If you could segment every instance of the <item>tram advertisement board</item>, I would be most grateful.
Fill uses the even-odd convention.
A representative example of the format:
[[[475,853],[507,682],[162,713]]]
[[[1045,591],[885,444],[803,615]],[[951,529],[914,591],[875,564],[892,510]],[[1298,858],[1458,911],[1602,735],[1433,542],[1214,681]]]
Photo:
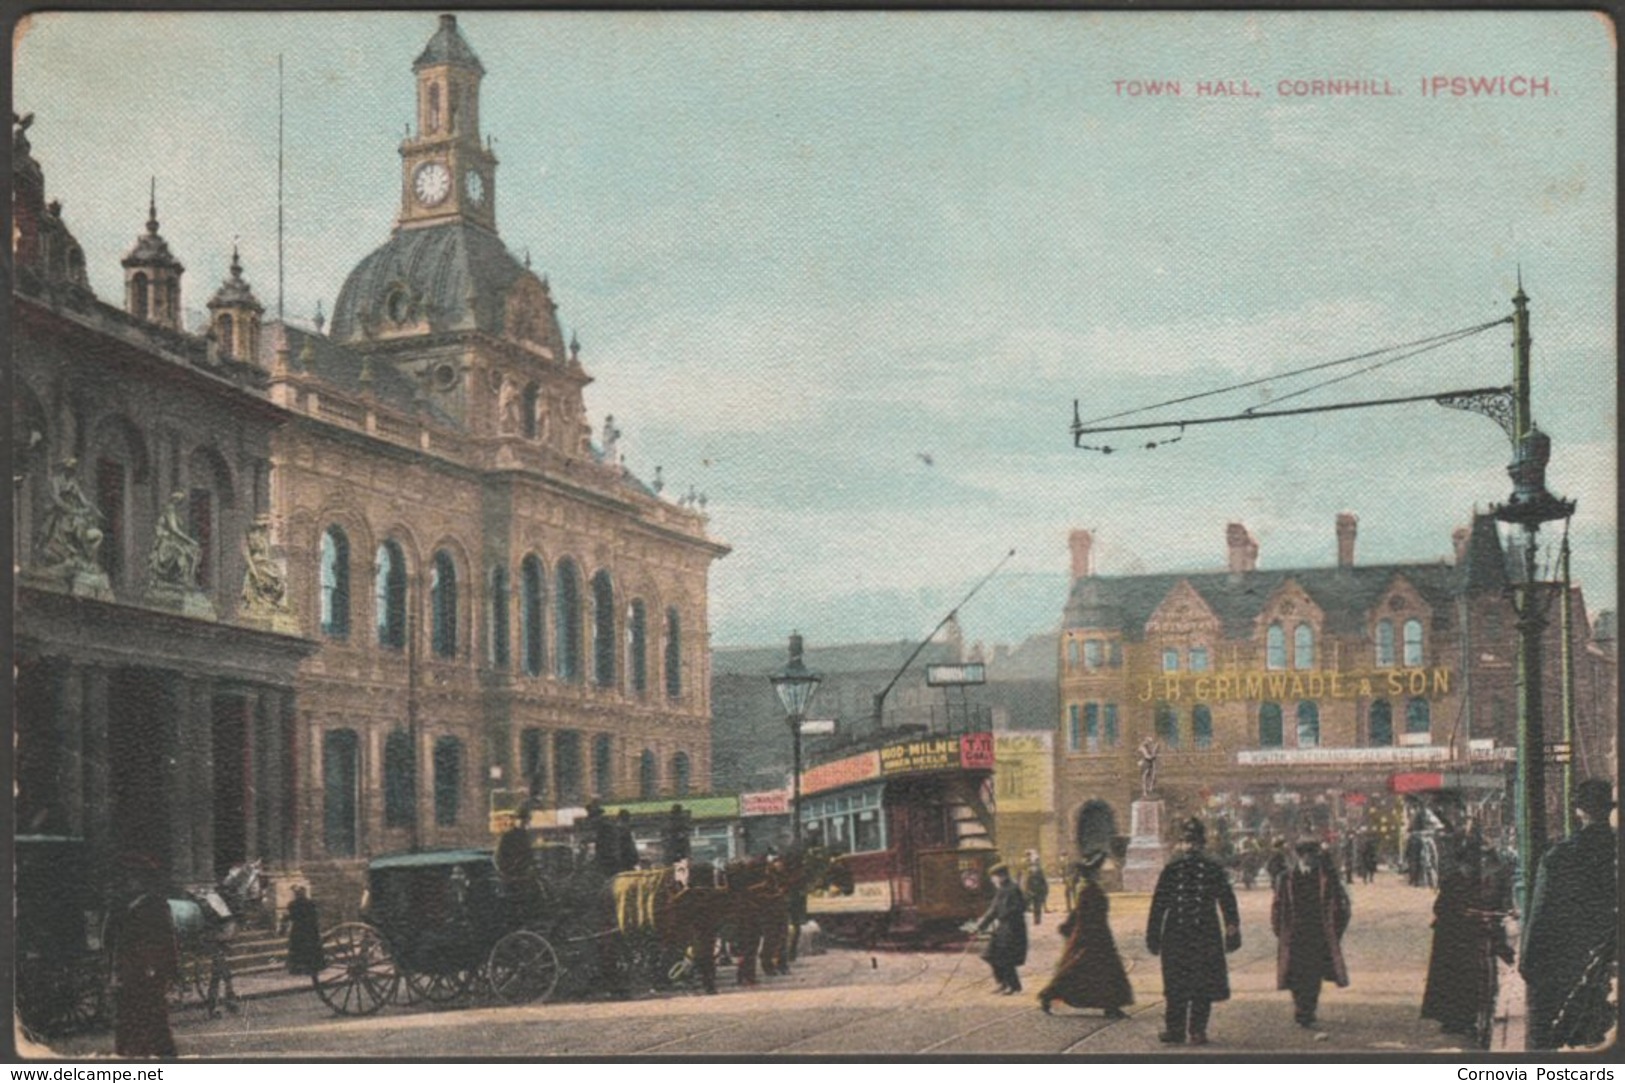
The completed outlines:
[[[984,732],[957,736],[931,737],[884,746],[879,752],[881,773],[885,775],[924,771],[964,768],[992,768],[994,764],[994,747],[991,733]]]

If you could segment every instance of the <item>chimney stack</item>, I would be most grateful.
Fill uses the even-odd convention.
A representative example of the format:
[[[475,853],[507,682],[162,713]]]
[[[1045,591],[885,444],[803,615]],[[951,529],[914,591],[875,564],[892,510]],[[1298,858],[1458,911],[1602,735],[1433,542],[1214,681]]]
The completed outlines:
[[[1458,566],[1466,564],[1471,534],[1471,529],[1467,527],[1459,527],[1451,534],[1455,558],[1455,562]]]
[[[1257,541],[1242,523],[1229,523],[1226,530],[1229,560],[1229,570],[1231,574],[1239,574],[1256,570],[1259,545]]]
[[[1353,567],[1358,517],[1345,511],[1336,515],[1336,527],[1338,562],[1338,567],[1345,569]]]
[[[1069,536],[1069,545],[1071,553],[1071,571],[1073,579],[1093,577],[1095,573],[1092,549],[1093,543],[1092,533],[1087,530],[1078,529],[1071,532]]]

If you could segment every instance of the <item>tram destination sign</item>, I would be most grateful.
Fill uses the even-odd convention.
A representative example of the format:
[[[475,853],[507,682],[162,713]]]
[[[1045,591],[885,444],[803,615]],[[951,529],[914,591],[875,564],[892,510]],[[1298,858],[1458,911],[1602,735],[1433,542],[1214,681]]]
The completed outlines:
[[[926,666],[926,684],[933,687],[982,685],[986,683],[985,663],[972,663],[930,664]]]

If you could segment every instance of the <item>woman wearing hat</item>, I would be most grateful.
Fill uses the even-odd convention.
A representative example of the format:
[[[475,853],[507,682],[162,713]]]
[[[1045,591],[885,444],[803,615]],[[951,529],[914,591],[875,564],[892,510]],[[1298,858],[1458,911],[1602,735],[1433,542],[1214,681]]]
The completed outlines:
[[[1192,818],[1182,824],[1180,852],[1162,869],[1154,892],[1147,924],[1146,945],[1152,955],[1161,955],[1166,1027],[1158,1036],[1163,1043],[1205,1045],[1212,1003],[1230,998],[1225,954],[1241,947],[1238,906],[1224,869],[1203,853],[1205,829],[1200,819]]]
[[[1012,881],[1008,867],[1001,862],[988,870],[996,889],[993,902],[976,927],[978,932],[984,931],[990,926],[995,926],[992,936],[982,956],[990,965],[998,985],[996,992],[1007,995],[1020,992],[1022,987],[1017,970],[1026,961],[1028,942],[1025,918],[1026,901],[1019,887]]]
[[[1133,1002],[1133,995],[1124,966],[1117,951],[1108,922],[1109,899],[1099,883],[1099,874],[1107,855],[1103,850],[1084,855],[1077,866],[1080,871],[1076,904],[1059,931],[1069,938],[1050,983],[1039,993],[1040,1008],[1049,1015],[1052,1001],[1059,1000],[1073,1007],[1104,1009],[1107,1019],[1127,1018],[1123,1008]]]
[[[1592,1012],[1583,1009],[1600,996],[1606,1009],[1606,981],[1596,988],[1582,984],[1590,962],[1600,952],[1615,959],[1617,950],[1616,842],[1608,817],[1615,804],[1609,780],[1591,778],[1578,785],[1573,806],[1581,826],[1574,836],[1553,846],[1541,860],[1524,929],[1519,970],[1528,985],[1527,1049],[1533,1050],[1594,1043],[1602,1036],[1585,1033]],[[1565,1009],[1573,993],[1579,1002]]]

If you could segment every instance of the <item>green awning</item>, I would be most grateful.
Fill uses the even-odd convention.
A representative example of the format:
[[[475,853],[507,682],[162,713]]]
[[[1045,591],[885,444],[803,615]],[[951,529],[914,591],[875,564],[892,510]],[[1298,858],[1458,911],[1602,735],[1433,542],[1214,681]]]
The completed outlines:
[[[603,805],[605,814],[612,817],[624,809],[634,818],[654,817],[667,815],[674,804],[680,804],[692,819],[717,819],[739,817],[739,799],[737,795],[714,796],[619,803],[610,803]]]

